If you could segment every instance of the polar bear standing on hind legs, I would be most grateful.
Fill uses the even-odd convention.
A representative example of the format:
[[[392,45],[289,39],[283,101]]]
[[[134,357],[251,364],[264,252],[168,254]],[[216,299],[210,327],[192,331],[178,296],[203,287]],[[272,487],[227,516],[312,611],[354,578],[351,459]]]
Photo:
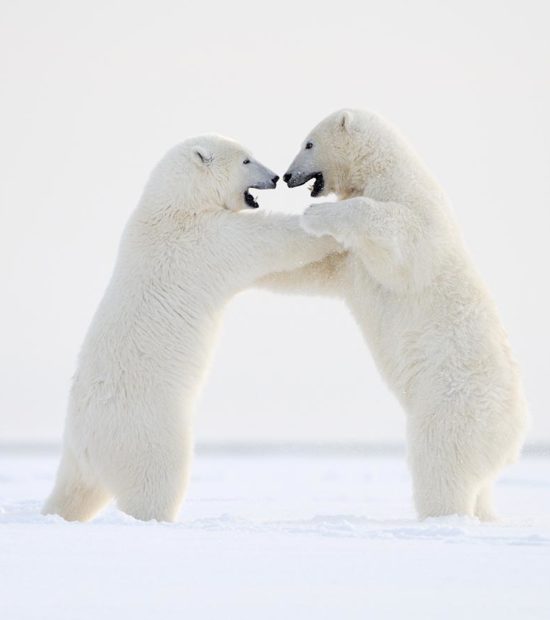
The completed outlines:
[[[259,206],[248,190],[274,188],[279,177],[256,161],[240,144],[217,136],[205,136],[185,141],[170,151],[153,171],[140,202],[125,228],[114,273],[83,344],[70,396],[62,456],[54,488],[42,512],[58,514],[68,520],[88,520],[114,496],[120,509],[139,519],[175,520],[186,489],[192,450],[192,408],[209,359],[212,341],[225,304],[232,296],[271,272],[295,269],[340,248],[332,238],[318,239],[304,233],[298,216],[270,215],[237,212]]]
[[[349,251],[291,273],[268,277],[261,285],[288,291],[325,293],[344,297],[362,330],[382,374],[408,414],[408,454],[413,477],[416,509],[421,518],[452,514],[476,516],[483,520],[493,520],[491,489],[499,470],[517,457],[524,437],[527,417],[519,374],[494,306],[465,249],[445,195],[417,155],[394,127],[373,113],[345,110],[330,115],[311,131],[283,179],[292,188],[314,179],[311,196],[335,193],[339,202],[312,205],[301,219],[305,230],[314,235],[331,235]]]

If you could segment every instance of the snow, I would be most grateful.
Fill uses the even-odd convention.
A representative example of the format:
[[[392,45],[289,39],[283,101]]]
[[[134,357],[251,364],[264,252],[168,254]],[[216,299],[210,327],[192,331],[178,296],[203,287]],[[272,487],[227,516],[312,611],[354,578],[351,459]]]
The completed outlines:
[[[504,473],[495,492],[502,521],[489,525],[458,517],[416,521],[412,507],[410,481],[402,455],[264,453],[201,452],[196,456],[189,493],[177,524],[140,523],[111,507],[89,524],[66,523],[56,517],[41,517],[38,509],[51,486],[58,458],[56,454],[6,452],[0,456],[0,617],[9,620],[37,619],[74,620],[217,618],[232,619],[350,619],[371,617],[377,619],[455,618],[544,619],[550,618],[550,457],[528,456]]]

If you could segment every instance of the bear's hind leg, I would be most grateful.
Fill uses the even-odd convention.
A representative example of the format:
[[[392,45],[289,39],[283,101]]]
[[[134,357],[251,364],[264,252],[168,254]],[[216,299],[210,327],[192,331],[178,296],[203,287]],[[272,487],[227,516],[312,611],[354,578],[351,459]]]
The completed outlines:
[[[416,476],[413,470],[414,486],[414,495],[416,510],[420,519],[453,515],[474,517],[475,495],[475,490],[473,486],[459,485],[437,474],[430,477],[424,475]]]
[[[187,476],[178,475],[173,471],[168,470],[157,476],[152,471],[143,476],[136,477],[130,487],[124,491],[117,494],[117,506],[122,511],[136,519],[144,521],[154,520],[164,522],[175,522],[187,485]]]
[[[102,508],[106,505],[111,498],[110,494],[99,486],[85,481],[73,456],[65,452],[60,464],[54,489],[46,501],[42,510],[42,514],[56,514],[68,521],[86,521],[92,518]]]
[[[118,508],[122,511],[138,520],[146,521],[155,520],[161,522],[175,522],[179,509],[182,500],[182,496],[157,486],[156,492],[151,494],[144,491],[131,493],[127,495],[119,497],[117,501]]]
[[[478,480],[471,475],[464,466],[466,455],[461,454],[456,443],[447,441],[445,437],[433,428],[415,428],[414,431],[409,425],[409,462],[413,479],[415,506],[420,519],[450,515],[474,516],[476,493],[479,486]]]
[[[189,436],[172,446],[165,446],[161,449],[150,449],[136,458],[129,460],[133,465],[123,471],[119,471],[113,487],[116,495],[118,508],[130,516],[143,521],[154,520],[168,522],[175,522],[188,485],[192,451],[191,437]]]
[[[493,481],[491,480],[482,485],[477,495],[475,509],[475,516],[479,518],[482,521],[493,521],[497,520],[493,507]]]

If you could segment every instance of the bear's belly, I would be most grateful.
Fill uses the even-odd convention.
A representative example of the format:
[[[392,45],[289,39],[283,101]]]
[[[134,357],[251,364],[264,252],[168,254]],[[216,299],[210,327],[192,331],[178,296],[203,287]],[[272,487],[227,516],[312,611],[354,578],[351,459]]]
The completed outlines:
[[[516,390],[517,376],[506,339],[490,301],[477,289],[473,295],[466,285],[459,296],[456,291],[451,295],[441,286],[428,287],[416,295],[399,295],[380,286],[364,269],[362,274],[356,274],[354,285],[348,295],[348,304],[362,331],[380,372],[402,404],[411,412],[432,402],[444,407],[446,403],[461,403],[465,410],[495,393],[501,394],[504,399],[511,399]]]
[[[409,384],[416,371],[419,360],[425,356],[419,348],[426,330],[425,320],[422,315],[422,309],[414,298],[398,295],[382,287],[366,273],[361,276],[361,282],[356,279],[353,290],[347,299],[351,311],[361,329],[375,362],[383,377],[396,393],[398,397],[409,388]]]

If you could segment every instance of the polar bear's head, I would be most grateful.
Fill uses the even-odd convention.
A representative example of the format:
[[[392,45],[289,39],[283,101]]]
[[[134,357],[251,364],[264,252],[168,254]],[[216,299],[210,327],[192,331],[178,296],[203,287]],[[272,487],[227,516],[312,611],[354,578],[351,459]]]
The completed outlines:
[[[349,197],[355,193],[359,193],[364,188],[371,164],[381,164],[380,159],[385,151],[382,147],[388,131],[383,120],[373,113],[357,110],[344,109],[330,115],[322,121],[311,131],[303,142],[300,151],[283,177],[289,187],[297,187],[313,179],[311,190],[311,197],[321,196],[334,193],[341,197]]]
[[[248,150],[233,140],[217,135],[204,135],[186,140],[170,150],[152,173],[149,185],[150,192],[158,198],[163,197],[162,203],[167,201],[181,209],[197,211],[215,208],[222,208],[234,211],[259,207],[258,203],[249,190],[253,188],[260,189],[275,189],[279,176],[256,160]]]

